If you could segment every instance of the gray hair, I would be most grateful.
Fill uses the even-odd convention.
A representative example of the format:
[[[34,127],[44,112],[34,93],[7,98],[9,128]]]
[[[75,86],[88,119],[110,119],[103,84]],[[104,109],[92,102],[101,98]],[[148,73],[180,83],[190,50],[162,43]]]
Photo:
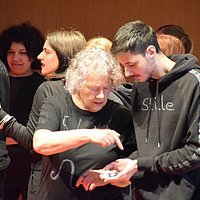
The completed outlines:
[[[99,48],[90,48],[88,49],[86,48],[76,54],[76,56],[72,59],[69,67],[66,74],[66,86],[69,91],[71,94],[78,93],[79,90],[84,86],[86,78],[88,77],[88,75],[94,74],[94,76],[107,76],[110,78],[113,89],[114,88],[125,82],[125,80],[122,69],[119,63],[109,52]]]

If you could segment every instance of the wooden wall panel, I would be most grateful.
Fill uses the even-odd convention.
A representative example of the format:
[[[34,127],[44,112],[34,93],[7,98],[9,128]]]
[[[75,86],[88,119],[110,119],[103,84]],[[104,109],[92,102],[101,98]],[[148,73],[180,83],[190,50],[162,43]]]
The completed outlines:
[[[200,60],[200,42],[199,38],[200,30],[200,0],[110,0],[106,1],[100,0],[30,0],[14,0],[10,1],[6,0],[0,0],[0,31],[10,25],[20,23],[24,21],[31,21],[31,23],[41,29],[44,33],[49,30],[54,30],[63,27],[67,28],[72,27],[81,31],[88,38],[98,35],[102,35],[111,39],[114,35],[117,29],[123,24],[129,21],[139,19],[149,24],[154,28],[156,28],[164,24],[169,24],[169,23],[181,25],[192,38],[194,43],[194,49],[193,54],[197,56]]]

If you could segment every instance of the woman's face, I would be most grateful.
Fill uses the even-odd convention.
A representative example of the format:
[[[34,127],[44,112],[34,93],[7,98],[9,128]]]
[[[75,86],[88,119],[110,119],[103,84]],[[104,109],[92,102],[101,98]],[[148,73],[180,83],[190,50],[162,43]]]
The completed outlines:
[[[86,78],[85,83],[81,89],[79,90],[79,94],[77,94],[78,98],[78,101],[74,102],[79,108],[92,112],[97,112],[101,110],[105,105],[107,102],[109,94],[112,88],[110,78],[109,80],[108,76],[99,76],[96,74],[91,74]]]
[[[59,65],[59,61],[55,51],[52,49],[48,42],[48,40],[46,40],[43,47],[43,51],[39,54],[37,58],[39,59],[42,65],[41,66],[41,74],[46,76],[47,75],[48,75],[56,71]]]
[[[9,75],[17,77],[22,77],[31,75],[33,72],[31,66],[32,62],[33,62],[29,57],[27,53],[27,51],[24,45],[20,43],[14,42],[12,42],[10,48],[7,53],[7,61],[9,68]]]

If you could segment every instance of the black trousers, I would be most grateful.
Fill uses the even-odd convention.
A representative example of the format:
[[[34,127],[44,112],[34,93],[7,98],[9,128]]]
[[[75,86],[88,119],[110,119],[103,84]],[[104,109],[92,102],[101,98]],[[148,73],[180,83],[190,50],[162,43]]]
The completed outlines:
[[[27,200],[27,196],[28,184],[30,173],[31,168],[30,166],[31,162],[29,150],[25,149],[17,144],[13,144],[15,145],[7,145],[7,147],[9,154],[11,162],[6,171],[6,175],[5,188],[4,200],[18,200],[18,199],[21,193],[23,200]]]
[[[6,172],[6,168],[5,170],[1,170],[0,173],[0,200],[3,200],[4,196],[4,192],[5,182]]]

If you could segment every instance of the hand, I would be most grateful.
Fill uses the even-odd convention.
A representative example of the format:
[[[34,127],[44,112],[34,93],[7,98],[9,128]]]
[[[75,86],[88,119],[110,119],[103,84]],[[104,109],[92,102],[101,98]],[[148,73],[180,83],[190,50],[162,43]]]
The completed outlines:
[[[82,184],[85,190],[88,191],[88,190],[90,191],[94,189],[96,187],[103,186],[107,184],[108,183],[105,183],[101,178],[100,180],[100,176],[99,176],[103,170],[90,170],[86,172],[81,175],[76,183],[76,187],[78,187]]]
[[[112,144],[116,143],[118,147],[122,150],[123,150],[123,146],[119,138],[120,136],[120,134],[113,130],[109,129],[92,129],[90,135],[89,135],[91,142],[92,142],[99,145],[103,147],[112,145]]]
[[[120,181],[111,183],[109,183],[115,186],[123,188],[124,187],[126,187],[131,184],[131,181]]]
[[[102,173],[100,176],[100,178],[104,180],[107,183],[115,184],[113,183],[118,182],[125,182],[129,181],[132,176],[138,171],[137,160],[132,160],[130,159],[127,158],[123,159],[119,159],[107,165],[103,168],[105,170],[103,171],[110,170],[117,170],[115,171],[119,172],[116,176],[108,177],[106,173]]]

